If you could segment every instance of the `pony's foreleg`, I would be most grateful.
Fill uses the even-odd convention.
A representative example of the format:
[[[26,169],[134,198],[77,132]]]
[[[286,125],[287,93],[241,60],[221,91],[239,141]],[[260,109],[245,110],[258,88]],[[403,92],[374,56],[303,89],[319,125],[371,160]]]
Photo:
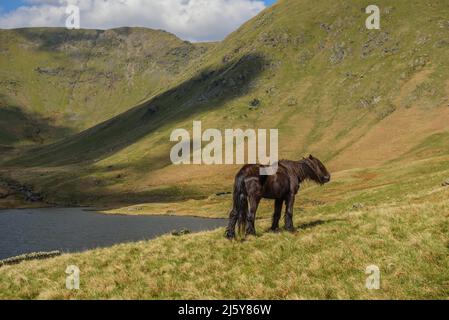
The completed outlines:
[[[272,222],[271,230],[274,231],[278,230],[279,228],[279,221],[281,217],[282,208],[283,204],[283,199],[276,199],[275,202],[275,207]]]
[[[286,206],[285,223],[285,229],[288,231],[294,232],[295,230],[293,223],[293,210],[295,199],[295,195],[291,195],[287,198],[286,202]]]

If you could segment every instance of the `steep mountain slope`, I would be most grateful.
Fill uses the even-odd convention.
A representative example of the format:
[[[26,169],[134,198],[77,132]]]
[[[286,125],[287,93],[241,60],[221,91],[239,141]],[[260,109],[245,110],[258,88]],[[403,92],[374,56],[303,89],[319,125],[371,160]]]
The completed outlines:
[[[69,30],[57,28],[39,28],[35,29],[0,30],[0,120],[2,124],[0,131],[0,144],[37,143],[44,143],[90,127],[128,109],[132,105],[165,89],[170,82],[177,77],[190,62],[203,54],[210,45],[186,43],[168,32],[139,28],[123,28],[111,30]]]
[[[282,0],[250,21],[185,68],[170,89],[107,121],[56,143],[32,150],[6,163],[15,179],[28,181],[46,193],[47,198],[55,202],[94,203],[111,203],[111,199],[132,202],[199,197],[230,189],[235,166],[172,166],[169,157],[171,131],[176,128],[191,128],[192,120],[202,120],[204,128],[279,128],[280,157],[298,158],[305,153],[313,153],[326,161],[332,171],[380,165],[393,161],[418,159],[447,154],[449,133],[449,27],[447,2],[377,1],[381,10],[381,30],[367,30],[365,26],[365,8],[370,2]],[[260,102],[255,107],[251,105],[256,98]]]

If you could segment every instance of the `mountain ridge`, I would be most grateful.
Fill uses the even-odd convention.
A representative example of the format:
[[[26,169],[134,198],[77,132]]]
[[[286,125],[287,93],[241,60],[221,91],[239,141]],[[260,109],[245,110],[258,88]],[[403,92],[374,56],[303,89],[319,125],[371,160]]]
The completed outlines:
[[[39,127],[33,119],[34,116],[48,120],[48,126],[64,126],[72,133],[88,128],[124,111],[138,102],[166,89],[179,73],[180,69],[202,54],[209,48],[211,44],[192,44],[164,31],[141,28],[119,28],[107,30],[69,30],[62,28],[21,28],[0,31],[1,44],[0,51],[2,55],[0,81],[3,85],[0,91],[0,101],[4,107],[16,107],[24,112],[22,118],[30,118],[30,127]],[[19,134],[19,138],[28,139],[26,134]],[[53,137],[58,140],[58,133]]]

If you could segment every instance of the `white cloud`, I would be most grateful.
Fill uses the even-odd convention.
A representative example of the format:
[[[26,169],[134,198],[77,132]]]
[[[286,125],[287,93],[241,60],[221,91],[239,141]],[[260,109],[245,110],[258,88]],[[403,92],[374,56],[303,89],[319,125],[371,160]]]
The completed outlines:
[[[65,12],[67,4],[74,4],[80,6],[81,28],[105,29],[126,26],[139,26],[165,30],[173,33],[186,40],[199,41],[220,40],[244,22],[254,16],[265,8],[264,2],[259,0],[27,0],[27,5],[20,7],[14,11],[8,13],[0,14],[0,28],[37,27],[46,27],[64,26],[67,16]]]

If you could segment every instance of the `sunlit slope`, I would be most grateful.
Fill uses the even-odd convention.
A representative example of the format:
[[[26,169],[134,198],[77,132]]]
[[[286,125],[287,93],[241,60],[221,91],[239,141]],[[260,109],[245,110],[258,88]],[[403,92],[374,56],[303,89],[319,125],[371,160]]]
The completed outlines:
[[[205,43],[196,45],[183,41],[168,32],[139,28],[123,28],[104,31],[98,30],[69,30],[58,28],[36,28],[32,29],[0,30],[0,119],[9,119],[2,126],[0,133],[0,144],[17,145],[28,143],[44,143],[93,126],[126,110],[138,102],[166,89],[169,83],[178,76],[189,63],[203,54],[210,45]],[[54,126],[66,130],[52,130]]]
[[[364,9],[371,2],[323,1],[301,1],[281,1],[248,22],[185,69],[171,89],[106,122],[57,143],[35,150],[9,162],[7,166],[26,166],[27,175],[47,170],[43,178],[31,178],[37,184],[41,183],[53,193],[56,178],[58,191],[69,190],[72,196],[94,195],[92,202],[100,196],[95,192],[118,196],[129,192],[139,200],[165,197],[203,195],[230,188],[235,166],[172,166],[169,158],[171,131],[176,128],[191,128],[193,120],[202,120],[204,128],[279,128],[280,157],[294,159],[310,152],[323,159],[332,171],[377,165],[398,160],[409,160],[447,154],[449,150],[449,23],[447,18],[449,11],[446,1],[422,2],[396,1],[393,6],[389,0],[376,3],[381,8],[381,30],[366,30]],[[255,98],[261,102],[256,108],[250,104]],[[46,167],[59,167],[49,171]]]

